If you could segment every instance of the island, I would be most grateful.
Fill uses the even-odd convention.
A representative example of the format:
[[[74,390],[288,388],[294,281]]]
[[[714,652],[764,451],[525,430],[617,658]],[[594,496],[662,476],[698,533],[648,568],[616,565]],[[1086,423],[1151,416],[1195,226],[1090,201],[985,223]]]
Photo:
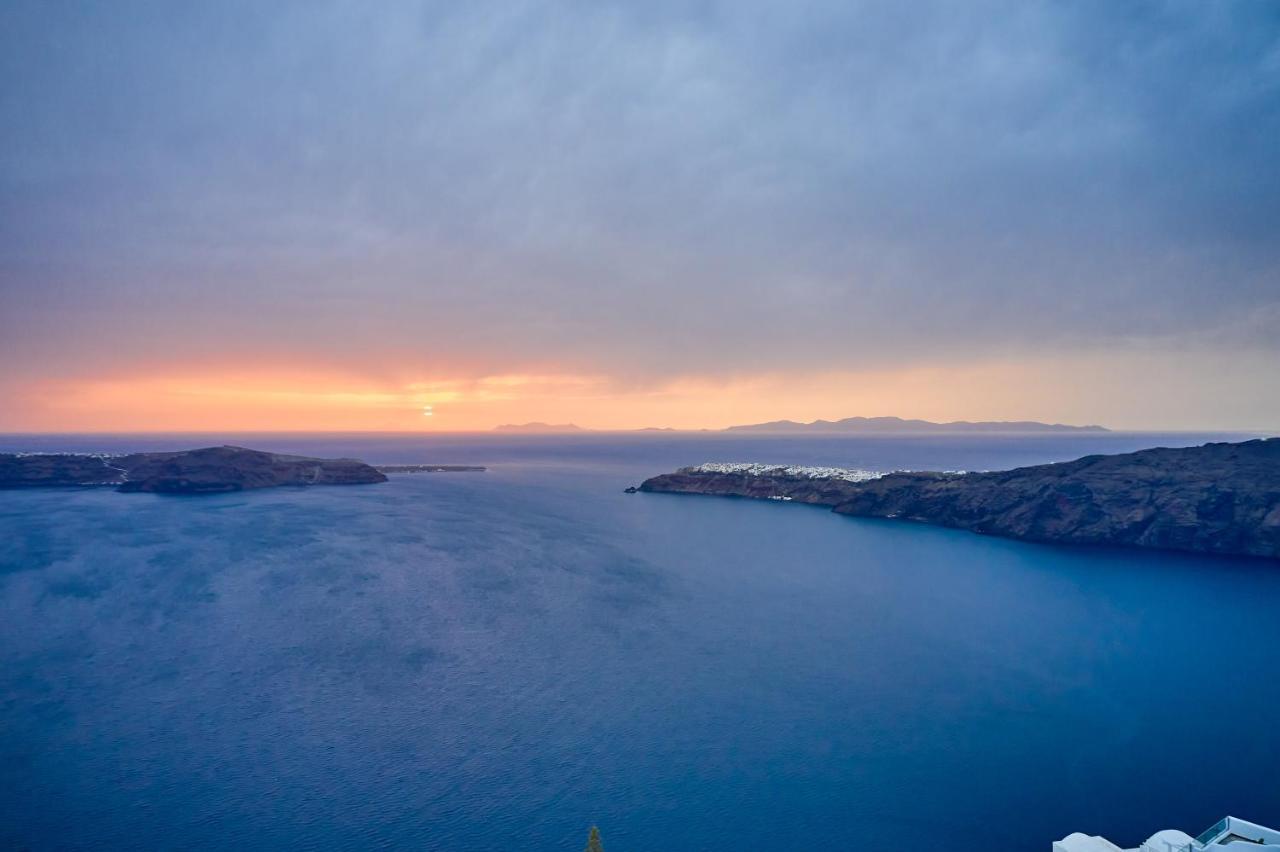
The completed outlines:
[[[115,486],[117,491],[174,494],[212,494],[278,486],[345,485],[387,482],[386,474],[356,459],[323,459],[273,453],[232,446],[220,446],[183,451],[122,454],[48,454],[36,453],[0,454],[0,488],[17,488],[71,486]]]
[[[1127,546],[1195,552],[1280,558],[1280,437],[1233,443],[1212,443],[1190,448],[1157,448],[1122,454],[1087,456],[1074,461],[991,472],[887,472],[755,464],[703,464],[648,479],[638,487],[641,492],[721,495],[826,505],[843,515],[915,521],[1023,540],[1048,543]]]
[[[494,432],[541,435],[546,434],[568,434],[589,431],[572,423],[558,424],[550,424],[542,422],[530,422],[522,424],[504,424],[493,427]]]
[[[969,421],[935,422],[917,419],[905,419],[893,416],[867,417],[856,416],[830,421],[821,419],[806,423],[784,420],[728,427],[721,431],[734,433],[785,434],[975,434],[1010,433],[1105,433],[1111,431],[1099,425],[1080,426],[1032,421]]]
[[[588,429],[572,423],[555,424],[535,422],[496,425],[490,431],[509,434],[556,435],[583,433],[668,433],[754,435],[810,435],[831,436],[840,435],[863,436],[891,435],[1042,434],[1106,434],[1111,430],[1099,425],[1073,425],[1032,421],[964,421],[936,422],[918,419],[906,419],[894,416],[856,416],[835,420],[818,420],[803,422],[784,419],[752,424],[735,425],[716,429],[707,428],[695,429],[650,426],[636,429]]]

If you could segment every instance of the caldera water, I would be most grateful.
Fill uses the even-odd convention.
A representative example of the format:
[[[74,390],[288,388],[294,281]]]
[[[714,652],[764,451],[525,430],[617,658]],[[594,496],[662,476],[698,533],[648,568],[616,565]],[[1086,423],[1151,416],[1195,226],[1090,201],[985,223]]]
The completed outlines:
[[[1226,814],[1280,824],[1280,563],[1151,552],[1042,546],[907,523],[846,518],[817,507],[719,498],[622,493],[645,477],[703,461],[754,461],[879,469],[992,469],[1237,436],[1143,435],[786,438],[655,434],[525,437],[476,435],[0,436],[0,450],[152,451],[217,443],[379,462],[485,464],[487,473],[403,474],[383,485],[273,490],[190,498],[69,489],[0,492],[0,848],[575,850],[598,824],[608,851],[837,849],[1047,850],[1054,839],[1078,830],[1134,845],[1161,827],[1198,832]]]

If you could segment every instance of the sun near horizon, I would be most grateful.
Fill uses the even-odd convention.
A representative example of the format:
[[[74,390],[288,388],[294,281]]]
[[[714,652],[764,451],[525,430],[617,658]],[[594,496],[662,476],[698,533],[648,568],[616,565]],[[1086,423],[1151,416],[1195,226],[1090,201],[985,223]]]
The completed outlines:
[[[1037,420],[1147,430],[1280,430],[1280,181],[1275,19],[1267,4],[1160,6],[1147,12],[1016,4],[1017,14],[961,6],[915,17],[879,7],[691,10],[619,6],[436,9],[395,1],[379,15],[337,3],[326,13],[274,4],[193,12],[178,4],[123,13],[109,5],[5,4],[0,227],[0,431],[277,430],[484,431],[502,423],[571,422],[590,429],[713,428],[748,422],[885,415],[934,420]]]
[[[432,432],[489,431],[500,425],[534,422],[569,424],[592,430],[672,429],[699,430],[786,419],[802,422],[858,416],[893,416],[934,421],[1036,421],[1143,431],[1274,431],[1278,425],[1269,400],[1250,396],[1228,378],[1211,383],[1223,366],[1214,360],[1182,358],[1177,383],[1200,374],[1213,407],[1178,393],[1175,382],[1162,388],[1148,361],[1135,363],[1098,356],[1072,359],[830,372],[690,377],[635,383],[600,375],[546,374],[483,375],[459,380],[391,380],[344,372],[250,370],[144,374],[103,379],[87,378],[17,381],[9,386],[10,405],[0,412],[0,432],[148,432],[347,431]]]
[[[706,14],[644,6],[431,9],[395,1],[381,15],[338,3],[327,15],[300,6],[190,12],[180,4],[124,14],[108,5],[5,4],[0,233],[0,431],[287,430],[462,431],[530,421],[569,422],[592,429],[715,429],[735,423],[868,416],[1093,423],[1129,430],[1280,430],[1280,168],[1274,13],[1264,4],[1164,6],[1131,14],[1048,4],[907,15],[858,6],[774,12],[748,6]]]

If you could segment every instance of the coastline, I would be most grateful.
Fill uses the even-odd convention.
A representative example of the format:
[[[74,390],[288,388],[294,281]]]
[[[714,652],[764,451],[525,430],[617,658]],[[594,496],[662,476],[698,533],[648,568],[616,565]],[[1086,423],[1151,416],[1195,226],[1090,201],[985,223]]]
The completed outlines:
[[[835,514],[920,522],[1041,543],[1117,546],[1280,559],[1280,439],[1262,439],[1237,443],[1213,443],[1191,448],[1158,448],[992,472],[905,472],[831,471],[758,465],[698,465],[647,479],[637,489],[642,492],[733,496],[830,506]]]

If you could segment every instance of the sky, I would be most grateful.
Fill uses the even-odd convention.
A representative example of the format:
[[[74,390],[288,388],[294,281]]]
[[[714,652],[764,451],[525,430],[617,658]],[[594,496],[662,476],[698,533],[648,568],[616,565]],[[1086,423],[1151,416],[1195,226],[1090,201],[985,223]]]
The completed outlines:
[[[606,2],[73,2],[6,0],[0,21],[0,431],[464,430],[532,420],[599,428],[714,427],[767,420],[892,415],[940,420],[1032,419],[1139,429],[1280,430],[1280,4],[1273,0],[1009,2]]]

